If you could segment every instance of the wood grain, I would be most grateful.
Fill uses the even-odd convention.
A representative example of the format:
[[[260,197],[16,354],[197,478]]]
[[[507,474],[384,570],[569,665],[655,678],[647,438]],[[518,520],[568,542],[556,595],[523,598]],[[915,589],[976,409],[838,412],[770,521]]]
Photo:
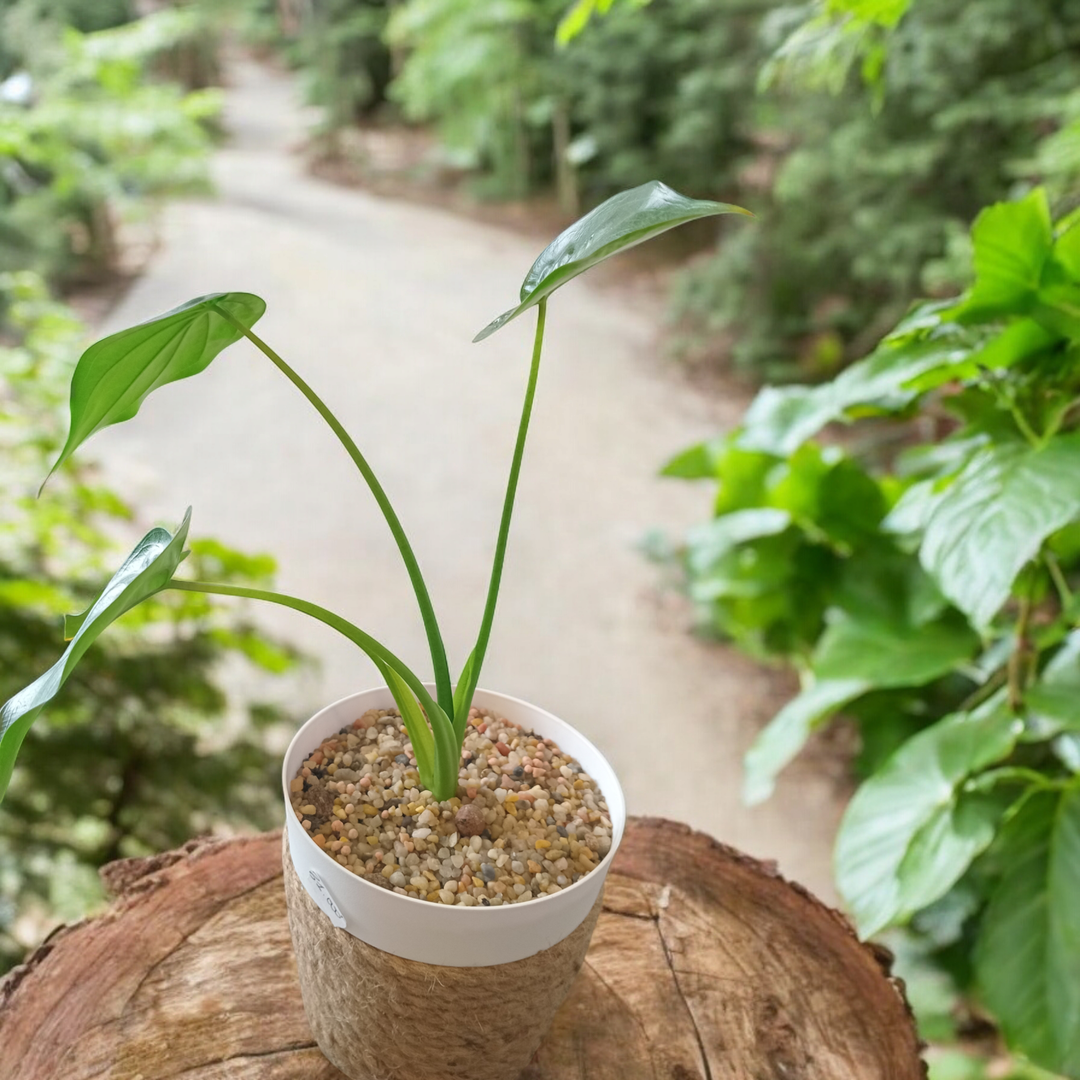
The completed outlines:
[[[920,1080],[926,1075],[902,985],[889,976],[887,953],[859,943],[845,920],[770,868],[673,822],[633,818],[608,880],[603,908],[584,967],[522,1080]],[[198,841],[167,855],[111,865],[103,875],[119,895],[106,915],[63,929],[0,983],[0,1077],[15,1080],[343,1080],[314,1044],[302,1010],[285,911],[278,833],[225,841]]]

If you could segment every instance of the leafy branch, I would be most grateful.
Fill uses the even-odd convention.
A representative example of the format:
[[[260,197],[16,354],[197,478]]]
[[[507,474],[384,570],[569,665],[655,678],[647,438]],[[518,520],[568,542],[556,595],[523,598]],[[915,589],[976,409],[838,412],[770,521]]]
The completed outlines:
[[[1080,980],[1080,883],[1075,839],[1080,833],[1080,648],[1074,580],[1080,570],[1080,437],[1075,422],[1080,399],[1080,233],[1073,218],[1054,226],[1045,192],[1035,190],[1020,200],[988,207],[972,226],[974,285],[962,298],[920,304],[866,357],[826,384],[762,389],[734,434],[684,452],[668,465],[668,475],[713,479],[718,487],[714,520],[690,533],[680,555],[687,589],[708,625],[748,649],[807,667],[801,691],[760,734],[746,757],[746,794],[753,802],[769,795],[777,776],[813,733],[843,711],[863,735],[862,781],[843,818],[835,854],[838,887],[864,936],[907,922],[954,894],[977,897],[952,943],[971,952],[975,992],[994,1009],[1012,1046],[1046,1068],[1080,1078],[1080,1012],[1058,1005]],[[854,452],[815,441],[827,425],[856,425],[869,416],[877,422]]]

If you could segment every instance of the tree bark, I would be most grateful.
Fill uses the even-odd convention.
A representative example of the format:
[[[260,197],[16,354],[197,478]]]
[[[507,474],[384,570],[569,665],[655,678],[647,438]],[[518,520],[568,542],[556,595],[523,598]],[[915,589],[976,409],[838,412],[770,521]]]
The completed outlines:
[[[605,888],[604,906],[583,970],[523,1080],[920,1080],[926,1075],[902,984],[890,977],[888,953],[858,941],[845,919],[764,865],[671,821],[632,819]],[[102,876],[118,898],[104,915],[58,931],[22,966],[0,981],[0,1076],[14,1080],[342,1080],[314,1044],[302,1010],[285,912],[278,833],[223,841],[194,841],[176,852],[106,866]]]

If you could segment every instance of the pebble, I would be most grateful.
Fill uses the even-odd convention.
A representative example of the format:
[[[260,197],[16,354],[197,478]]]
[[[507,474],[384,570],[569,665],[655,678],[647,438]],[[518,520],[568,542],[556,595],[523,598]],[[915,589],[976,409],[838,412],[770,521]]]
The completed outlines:
[[[339,733],[325,738],[302,764],[290,786],[291,805],[314,841],[355,874],[400,894],[447,905],[488,906],[522,902],[560,891],[594,869],[611,848],[611,818],[597,784],[554,744],[485,711],[473,709],[470,715],[455,798],[439,803],[421,786],[400,717],[393,710],[371,710]]]
[[[455,823],[459,834],[466,837],[472,837],[479,836],[485,829],[487,824],[482,811],[475,803],[468,803],[460,808],[455,815]]]

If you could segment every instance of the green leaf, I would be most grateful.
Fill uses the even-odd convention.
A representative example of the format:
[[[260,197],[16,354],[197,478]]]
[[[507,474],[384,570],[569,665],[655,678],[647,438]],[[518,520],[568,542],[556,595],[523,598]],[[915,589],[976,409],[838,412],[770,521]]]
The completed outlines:
[[[918,481],[907,488],[891,509],[880,525],[883,532],[904,535],[923,532],[942,494],[942,485],[936,478]]]
[[[1080,731],[1080,631],[1073,631],[1048,663],[1036,683],[1027,689],[1024,698],[1029,715],[1029,724],[1035,727],[1040,738],[1049,738],[1062,731]]]
[[[1080,223],[1075,221],[1061,231],[1055,240],[1052,253],[1053,257],[1067,274],[1075,281],[1080,281]]]
[[[783,707],[757,737],[744,759],[743,801],[750,806],[763,802],[772,795],[777,775],[790,763],[803,747],[812,732],[844,706],[871,688],[864,680],[852,679],[810,681],[797,696]]]
[[[938,583],[944,594],[980,628],[985,627],[1008,598],[1018,572],[1037,554],[1046,537],[1071,521],[1080,511],[1080,434],[1056,437],[1043,449],[1018,443],[990,446],[976,454],[936,501],[930,513],[920,551],[920,561]]]
[[[567,11],[558,24],[556,31],[556,41],[558,45],[565,46],[574,38],[579,35],[589,22],[596,6],[596,0],[576,0],[572,7]]]
[[[835,609],[827,613],[828,625],[817,643],[809,681],[800,694],[787,704],[760,734],[745,757],[744,801],[751,806],[771,796],[777,775],[799,753],[812,732],[833,716],[839,709],[871,690],[919,685],[949,672],[978,646],[978,637],[968,628],[945,619],[925,625],[911,626],[883,619],[860,619]]]
[[[432,732],[418,703],[403,678],[388,664],[377,661],[378,666],[397,704],[406,730],[412,743],[422,783],[431,791],[435,785],[435,747]]]
[[[49,476],[89,437],[104,427],[135,417],[145,397],[158,387],[202,372],[220,352],[244,336],[237,324],[250,328],[265,312],[265,302],[253,294],[232,292],[213,294],[195,299],[158,317],[112,335],[94,344],[82,354],[72,377],[70,401],[71,424],[67,440]]]
[[[979,645],[979,637],[957,618],[940,620],[916,627],[885,620],[856,619],[835,610],[828,614],[828,624],[816,647],[812,663],[815,675],[821,680],[859,679],[876,688],[885,688],[921,685],[949,672],[957,665],[970,658]]]
[[[1010,1046],[1043,1067],[1071,1077],[1080,1076],[1080,836],[1080,784],[1074,783],[1060,795],[1040,794],[1029,800],[1011,824],[1017,842],[1013,846],[1015,855],[992,896],[981,927],[975,957],[976,977],[985,1001],[1000,1022]]]
[[[1049,207],[1045,191],[1037,188],[1021,200],[998,203],[983,210],[976,219],[972,231],[975,283],[962,304],[952,313],[953,317],[970,322],[984,321],[1012,314],[1025,314],[1034,302],[1042,279],[1043,268],[1054,244]]]
[[[453,703],[455,732],[460,740],[463,736],[467,722],[468,713],[471,703],[466,698],[472,683],[476,652],[475,647],[470,653],[460,675],[454,690]]]
[[[134,606],[167,586],[185,554],[184,547],[190,521],[190,508],[173,536],[161,528],[152,529],[133,550],[88,611],[79,619],[77,631],[62,656],[47,672],[7,701],[0,711],[0,801],[6,791],[18,751],[32,723],[61,688],[84,653],[106,628]]]
[[[974,372],[979,369],[995,370],[1009,367],[1041,351],[1057,341],[1060,337],[1031,318],[1022,318],[1008,324],[1001,332],[992,338],[983,346],[970,354],[966,367]]]
[[[738,545],[754,539],[780,534],[791,524],[791,516],[787,511],[765,507],[736,511],[720,516],[709,522],[693,528],[687,532],[688,563],[694,573],[706,573],[724,555]]]
[[[681,451],[669,460],[660,471],[660,476],[683,479],[716,479],[718,466],[722,460],[728,447],[727,438],[722,438],[703,442]]]
[[[963,363],[968,355],[967,348],[946,338],[905,343],[899,346],[885,342],[869,357],[849,367],[831,382],[818,386],[767,387],[760,391],[745,415],[738,444],[745,449],[787,456],[828,424],[841,419],[853,407],[873,405],[888,409],[904,407],[917,393],[907,385],[930,371]]]
[[[1000,811],[998,803],[987,795],[963,792],[964,782],[975,772],[1009,755],[1023,726],[1007,709],[1000,693],[974,712],[949,715],[908,740],[880,771],[861,786],[846,810],[838,836],[835,859],[838,888],[848,905],[861,935],[867,938],[890,925],[903,920],[945,894],[993,838]]]
[[[545,298],[568,281],[609,257],[689,221],[720,214],[735,213],[752,216],[749,211],[730,204],[687,198],[658,181],[652,181],[611,197],[565,230],[542,252],[529,271],[521,288],[519,304],[494,320],[476,335],[474,341],[483,340]]]

